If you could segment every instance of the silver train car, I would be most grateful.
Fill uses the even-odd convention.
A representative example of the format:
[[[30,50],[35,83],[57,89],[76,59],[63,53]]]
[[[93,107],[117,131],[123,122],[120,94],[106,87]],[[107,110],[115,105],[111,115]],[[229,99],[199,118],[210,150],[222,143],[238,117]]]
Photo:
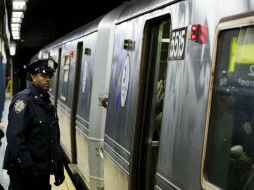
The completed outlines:
[[[250,0],[211,0],[207,1],[199,0],[140,0],[127,2],[99,18],[55,41],[42,49],[32,60],[50,56],[60,63],[51,92],[51,97],[57,108],[61,131],[61,143],[69,164],[70,171],[82,181],[87,189],[96,190],[100,189],[109,190],[195,190],[199,189],[212,190],[218,189],[237,190],[254,190],[254,90],[254,1]]]

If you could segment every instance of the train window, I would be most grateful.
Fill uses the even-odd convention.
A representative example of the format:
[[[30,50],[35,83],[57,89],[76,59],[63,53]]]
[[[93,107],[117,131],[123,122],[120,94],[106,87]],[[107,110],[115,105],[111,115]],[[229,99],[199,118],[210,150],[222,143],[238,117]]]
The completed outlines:
[[[65,56],[65,58],[63,70],[63,81],[62,86],[61,99],[65,101],[66,101],[66,99],[68,91],[68,86],[69,72],[71,57],[69,56]]]
[[[208,145],[205,165],[206,177],[208,181],[222,189],[231,190],[247,190],[254,189],[254,27],[241,28],[226,30],[222,31],[219,36],[213,91],[208,137]]]

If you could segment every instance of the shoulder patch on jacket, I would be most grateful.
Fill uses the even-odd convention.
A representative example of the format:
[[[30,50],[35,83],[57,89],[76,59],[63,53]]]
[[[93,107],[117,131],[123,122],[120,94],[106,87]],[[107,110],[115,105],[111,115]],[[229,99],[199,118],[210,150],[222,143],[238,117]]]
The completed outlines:
[[[14,109],[16,113],[19,113],[23,111],[26,106],[26,104],[24,100],[16,100],[15,104],[14,105]]]

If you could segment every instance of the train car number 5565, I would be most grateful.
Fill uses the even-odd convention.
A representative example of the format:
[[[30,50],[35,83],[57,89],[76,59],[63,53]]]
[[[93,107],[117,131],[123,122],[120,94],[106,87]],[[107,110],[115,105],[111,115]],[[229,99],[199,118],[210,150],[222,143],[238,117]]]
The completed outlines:
[[[173,30],[172,31],[170,43],[170,47],[169,60],[180,60],[184,59],[185,50],[186,42],[187,27],[182,27],[184,28],[180,28]]]

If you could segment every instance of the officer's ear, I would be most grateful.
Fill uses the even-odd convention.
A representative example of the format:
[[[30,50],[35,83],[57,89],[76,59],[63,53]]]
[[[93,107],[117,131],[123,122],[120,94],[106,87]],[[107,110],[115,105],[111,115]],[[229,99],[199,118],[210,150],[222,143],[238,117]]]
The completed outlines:
[[[37,74],[31,74],[32,81],[35,81],[36,75]]]

